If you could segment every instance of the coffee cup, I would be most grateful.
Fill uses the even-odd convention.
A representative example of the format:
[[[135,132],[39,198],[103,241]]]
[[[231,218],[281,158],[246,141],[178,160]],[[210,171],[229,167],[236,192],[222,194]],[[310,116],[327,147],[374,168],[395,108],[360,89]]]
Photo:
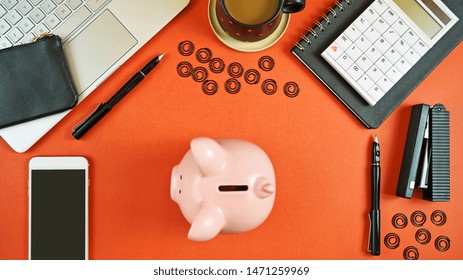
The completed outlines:
[[[217,0],[215,9],[218,22],[222,28],[230,37],[243,42],[254,42],[262,40],[266,38],[273,33],[280,23],[283,14],[293,13],[301,11],[305,6],[305,0]]]

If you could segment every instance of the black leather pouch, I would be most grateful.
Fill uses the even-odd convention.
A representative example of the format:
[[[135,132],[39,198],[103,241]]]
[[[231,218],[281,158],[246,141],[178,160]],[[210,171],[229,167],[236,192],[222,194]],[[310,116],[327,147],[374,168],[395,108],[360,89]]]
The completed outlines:
[[[78,99],[78,95],[71,76],[65,57],[61,39],[57,36],[49,35],[34,42],[5,49],[0,50],[0,128],[9,126],[21,123],[57,113],[70,109],[76,106]]]

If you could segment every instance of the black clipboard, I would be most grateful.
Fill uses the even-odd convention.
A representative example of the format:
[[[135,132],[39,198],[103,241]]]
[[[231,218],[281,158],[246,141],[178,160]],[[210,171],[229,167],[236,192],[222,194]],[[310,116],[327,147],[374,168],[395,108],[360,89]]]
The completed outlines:
[[[309,32],[300,39],[290,51],[341,101],[367,128],[378,128],[385,120],[404,100],[433,70],[463,39],[463,6],[460,0],[441,0],[459,19],[453,27],[420,59],[386,95],[373,106],[369,105],[348,83],[343,77],[339,74],[321,57],[321,53],[374,1],[370,0],[339,0],[333,7],[329,8],[328,12],[316,22]]]

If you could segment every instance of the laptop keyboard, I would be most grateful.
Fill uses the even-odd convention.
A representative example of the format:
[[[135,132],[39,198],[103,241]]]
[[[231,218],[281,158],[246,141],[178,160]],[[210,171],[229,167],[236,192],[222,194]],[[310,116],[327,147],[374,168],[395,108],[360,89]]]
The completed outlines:
[[[8,48],[12,46],[31,42],[34,37],[48,32],[59,36],[64,40],[68,37],[85,22],[92,18],[100,9],[112,0],[0,0],[0,49]]]

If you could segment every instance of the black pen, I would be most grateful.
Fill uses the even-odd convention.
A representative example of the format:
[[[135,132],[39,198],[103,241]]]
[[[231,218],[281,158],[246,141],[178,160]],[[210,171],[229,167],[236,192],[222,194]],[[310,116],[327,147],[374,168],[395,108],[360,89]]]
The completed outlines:
[[[369,242],[368,251],[373,255],[380,255],[380,149],[377,136],[375,136],[373,144],[372,159],[371,182],[371,202],[372,206],[371,210],[369,214],[370,221]]]
[[[112,109],[121,99],[125,96],[137,85],[142,81],[149,72],[155,68],[165,54],[161,54],[152,60],[142,69],[133,76],[121,89],[108,100],[108,102],[99,104],[99,105],[94,112],[74,127],[72,134],[74,138],[78,140]]]

